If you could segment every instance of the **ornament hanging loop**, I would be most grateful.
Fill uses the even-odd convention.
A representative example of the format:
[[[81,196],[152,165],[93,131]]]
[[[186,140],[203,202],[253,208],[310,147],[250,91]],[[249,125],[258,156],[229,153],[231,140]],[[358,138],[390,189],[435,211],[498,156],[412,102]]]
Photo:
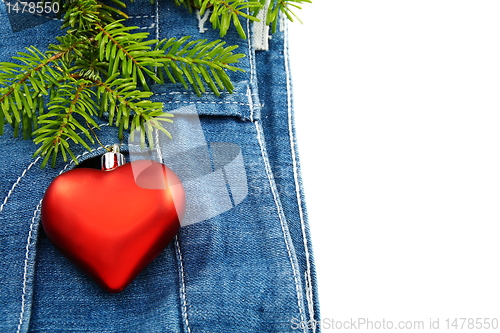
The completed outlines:
[[[125,162],[124,155],[120,153],[120,149],[118,144],[114,144],[111,148],[111,150],[104,154],[101,158],[101,162],[102,170],[105,171],[110,171],[124,164]]]

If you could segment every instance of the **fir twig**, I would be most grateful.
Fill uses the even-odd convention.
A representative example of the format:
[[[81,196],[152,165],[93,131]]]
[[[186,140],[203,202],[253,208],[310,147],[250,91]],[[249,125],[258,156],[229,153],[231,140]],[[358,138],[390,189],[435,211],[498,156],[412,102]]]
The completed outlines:
[[[118,127],[118,137],[122,140],[124,131],[132,129],[131,136],[140,128],[141,144],[148,140],[152,146],[152,130],[159,130],[170,136],[163,123],[172,122],[172,115],[163,112],[163,104],[150,101],[152,94],[149,90],[149,84],[162,84],[167,80],[173,83],[180,83],[187,89],[191,88],[200,96],[209,89],[219,96],[222,89],[232,92],[234,88],[227,71],[241,71],[236,65],[244,55],[232,53],[238,46],[226,46],[224,41],[192,40],[188,36],[159,40],[149,38],[149,32],[134,32],[138,27],[129,27],[122,24],[128,16],[120,10],[127,6],[120,0],[111,0],[113,6],[94,0],[51,0],[59,3],[65,13],[61,29],[66,29],[66,34],[56,38],[58,44],[49,45],[48,51],[43,52],[32,46],[14,56],[15,62],[0,62],[0,136],[6,123],[12,125],[16,138],[21,130],[25,139],[31,138],[39,146],[34,154],[43,156],[42,168],[49,162],[54,166],[59,155],[66,161],[70,156],[77,164],[72,145],[81,145],[88,149],[94,140],[90,132],[83,125],[83,121],[91,127],[99,128],[94,117],[107,117],[109,124]],[[242,38],[247,38],[241,20],[258,21],[257,14],[267,5],[266,22],[275,32],[280,12],[292,21],[298,18],[292,9],[301,9],[300,5],[312,1],[303,0],[175,0],[176,5],[185,5],[189,10],[198,9],[201,15],[210,7],[211,11],[210,21],[213,27],[219,30],[222,38],[233,25]]]
[[[277,28],[277,24],[279,17],[280,12],[288,18],[292,23],[295,19],[302,23],[302,22],[292,9],[292,7],[296,9],[302,9],[301,4],[306,3],[311,3],[311,0],[271,0],[269,5],[268,10],[266,17],[266,24],[271,25],[273,34],[275,33]],[[262,0],[260,1],[266,1]]]
[[[192,40],[188,37],[174,38],[167,40],[148,39],[149,33],[133,31],[138,27],[126,27],[121,20],[115,20],[114,15],[127,16],[119,10],[92,0],[72,0],[64,4],[66,11],[62,27],[67,29],[67,34],[56,38],[59,44],[50,45],[48,51],[42,52],[33,46],[13,57],[17,62],[0,62],[0,135],[6,122],[12,126],[16,137],[22,128],[24,139],[33,137],[34,142],[40,145],[34,154],[43,156],[42,168],[50,161],[53,167],[60,155],[65,161],[70,157],[77,163],[72,145],[77,144],[89,149],[94,140],[91,134],[84,126],[84,122],[98,128],[95,117],[106,117],[110,124],[119,127],[118,136],[122,140],[124,131],[131,129],[140,129],[141,143],[145,141],[155,129],[171,135],[162,125],[172,121],[172,115],[164,112],[162,103],[150,101],[149,84],[165,82],[164,75],[172,82],[181,82],[187,89],[190,85],[199,96],[208,88],[218,95],[225,89],[232,92],[233,86],[225,70],[241,70],[234,66],[243,55],[233,53],[237,46],[227,46],[221,41]],[[116,5],[124,4],[119,0],[112,0]]]
[[[244,55],[231,53],[237,46],[224,47],[225,43],[219,40],[213,41],[209,43],[207,40],[197,40],[189,41],[190,37],[186,36],[178,40],[173,38],[159,42],[155,49],[162,51],[163,55],[157,60],[163,62],[163,69],[171,82],[180,82],[187,88],[189,83],[198,95],[204,92],[206,83],[216,95],[220,95],[220,90],[226,89],[231,93],[234,88],[225,70],[238,71],[242,70],[230,65],[238,62]],[[160,71],[159,76],[163,83],[163,71]]]
[[[203,15],[208,6],[212,7],[212,13],[210,17],[210,21],[214,29],[220,29],[220,37],[224,37],[230,27],[232,22],[241,38],[246,39],[246,35],[240,21],[240,17],[246,18],[252,21],[259,21],[258,17],[246,13],[246,11],[251,12],[257,12],[262,8],[262,4],[257,1],[237,0],[202,0],[200,11],[200,15]]]

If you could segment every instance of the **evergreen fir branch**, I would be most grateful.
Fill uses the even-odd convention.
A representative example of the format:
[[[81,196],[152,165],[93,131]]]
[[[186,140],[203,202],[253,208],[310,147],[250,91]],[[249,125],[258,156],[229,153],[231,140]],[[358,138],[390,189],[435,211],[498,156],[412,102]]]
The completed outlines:
[[[56,38],[59,44],[51,44],[45,53],[31,46],[13,57],[14,61],[0,63],[0,134],[3,134],[4,124],[11,124],[17,137],[21,128],[25,139],[33,137],[33,141],[40,146],[34,154],[43,156],[42,168],[49,163],[54,167],[58,156],[66,161],[70,157],[77,163],[73,150],[74,145],[81,145],[88,149],[95,140],[85,126],[98,128],[95,117],[107,118],[109,124],[118,127],[119,139],[123,138],[124,131],[132,130],[131,137],[138,134],[142,145],[148,140],[150,146],[154,146],[153,133],[158,130],[170,136],[163,124],[172,121],[171,114],[163,112],[163,104],[150,101],[149,85],[153,83],[164,84],[166,75],[171,83],[180,83],[187,89],[191,88],[199,95],[209,89],[219,96],[222,89],[232,92],[234,88],[229,76],[228,71],[243,71],[235,65],[245,55],[233,53],[237,46],[227,46],[223,41],[191,40],[188,36],[161,40],[149,39],[149,33],[133,31],[138,28],[125,26],[117,17],[127,17],[121,10],[126,5],[120,0],[111,0],[112,5],[102,3],[96,0],[53,0],[64,4],[65,12],[62,28],[66,29],[66,34]],[[221,30],[222,37],[233,24],[242,37],[246,37],[240,19],[258,20],[250,13],[259,9],[262,1],[230,0],[176,0],[176,4],[183,4],[190,8],[198,8],[203,13],[209,6],[213,10],[211,18],[212,24]],[[282,11],[289,2],[310,2],[306,0],[291,0],[287,3],[281,1],[278,6]]]
[[[245,55],[241,54],[234,54],[231,52],[237,48],[237,46],[223,47],[226,43],[219,40],[209,42],[206,40],[197,40],[189,41],[190,37],[186,36],[179,39],[172,38],[168,40],[163,40],[157,44],[155,49],[164,52],[164,56],[158,60],[164,63],[163,70],[172,83],[179,81],[187,88],[189,83],[199,96],[206,91],[205,84],[218,96],[220,95],[220,90],[226,89],[231,93],[234,88],[225,69],[233,71],[243,71],[240,69],[230,65],[238,62]],[[159,71],[159,77],[163,82],[163,71]]]
[[[118,9],[94,0],[70,0],[64,4],[65,15],[61,29],[70,28],[67,34],[84,35],[86,36],[95,34],[94,33],[95,24],[98,23],[104,25],[112,23],[116,20],[115,15],[121,16],[126,19],[128,16]],[[127,7],[121,0],[112,0],[112,2],[122,8]]]
[[[246,13],[249,12],[258,12],[263,5],[258,1],[236,0],[200,0],[201,4],[200,11],[200,15],[203,15],[208,6],[212,8],[212,12],[210,17],[210,21],[214,29],[220,29],[220,37],[224,37],[230,27],[232,22],[241,38],[246,39],[246,34],[240,21],[240,17],[248,19],[252,21],[260,21],[256,16]]]
[[[170,138],[173,136],[162,126],[162,123],[167,122],[171,123],[172,121],[169,117],[173,117],[173,114],[165,113],[159,110],[155,111],[141,111],[136,113],[133,117],[132,122],[132,126],[130,138],[131,141],[134,141],[137,131],[139,131],[141,148],[145,149],[144,148],[146,143],[146,137],[147,137],[150,149],[155,149],[155,141],[153,137],[155,130],[159,130],[165,134]]]
[[[116,79],[116,75],[115,77],[111,77],[105,82],[94,82],[95,85],[99,87],[97,93],[102,102],[100,110],[108,116],[110,125],[113,124],[119,128],[119,138],[122,139],[123,131],[128,129],[132,126],[130,138],[133,142],[136,131],[140,131],[141,146],[144,147],[146,137],[148,137],[149,144],[152,150],[154,147],[154,141],[152,137],[154,130],[159,130],[166,134],[168,137],[172,138],[171,134],[162,126],[162,123],[172,123],[173,114],[163,112],[163,104],[159,102],[153,102],[147,99],[154,94],[148,91],[141,91],[136,89],[136,82],[131,78]]]
[[[107,116],[109,120],[109,124],[119,127],[119,138],[123,139],[123,131],[129,129],[130,124],[135,124],[140,127],[152,117],[159,117],[159,119],[165,119],[172,117],[173,115],[163,112],[163,104],[159,102],[152,102],[147,99],[154,94],[148,91],[137,90],[136,82],[131,78],[125,78],[117,79],[118,73],[109,78],[106,82],[95,81],[93,84],[98,87],[97,93],[97,97],[101,102],[99,116]],[[171,122],[170,118],[167,122]]]
[[[65,34],[67,35],[55,37],[58,42],[59,40],[59,44],[50,44],[48,53],[46,54],[56,56],[55,60],[61,59],[67,63],[69,63],[76,57],[84,57],[84,52],[92,48],[92,43],[94,42],[94,38],[88,38],[85,36],[76,36],[72,34]],[[36,51],[39,52],[41,55],[41,51]]]
[[[99,128],[92,116],[97,115],[95,102],[92,97],[95,93],[90,87],[91,82],[83,79],[73,79],[70,82],[60,85],[58,91],[58,96],[52,98],[48,104],[48,112],[38,117],[41,127],[33,132],[35,136],[34,142],[41,145],[33,156],[40,155],[44,156],[42,167],[44,167],[51,158],[51,167],[55,167],[56,159],[60,153],[66,162],[68,153],[76,163],[78,162],[75,157],[70,148],[69,140],[82,145],[89,150],[91,149],[87,142],[76,132],[79,131],[84,134],[88,141],[94,144],[94,140],[90,133],[81,122],[84,121],[93,126]]]
[[[120,70],[124,78],[131,77],[135,82],[139,81],[144,89],[149,90],[145,74],[156,82],[161,84],[161,80],[156,76],[155,72],[147,67],[161,67],[162,63],[155,61],[162,53],[156,50],[151,51],[151,45],[157,43],[157,40],[144,40],[148,37],[149,33],[145,32],[131,34],[130,31],[138,28],[136,27],[125,27],[120,21],[116,21],[104,27],[99,24],[95,24],[99,33],[95,38],[98,43],[99,55],[99,60],[102,62],[106,61],[108,64],[108,70],[107,75],[110,76]]]
[[[1,127],[3,133],[4,118],[14,129],[14,136],[17,137],[19,129],[22,127],[23,131],[23,137],[26,139],[31,137],[32,128],[38,128],[38,120],[35,112],[43,113],[43,95],[48,95],[47,85],[58,82],[60,75],[52,66],[59,60],[72,51],[82,41],[75,41],[75,43],[69,45],[50,56],[43,53],[34,47],[29,47],[25,49],[29,52],[18,52],[18,56],[12,57],[19,62],[17,63],[4,62],[0,63],[0,102],[2,114],[0,116],[2,122]]]
[[[271,0],[266,17],[266,24],[271,25],[272,29],[272,33],[275,33],[277,28],[277,24],[279,17],[280,12],[288,18],[292,23],[295,19],[302,23],[299,17],[293,12],[291,7],[298,9],[303,9],[298,5],[305,3],[311,3],[311,0]],[[260,1],[266,1],[262,0]]]

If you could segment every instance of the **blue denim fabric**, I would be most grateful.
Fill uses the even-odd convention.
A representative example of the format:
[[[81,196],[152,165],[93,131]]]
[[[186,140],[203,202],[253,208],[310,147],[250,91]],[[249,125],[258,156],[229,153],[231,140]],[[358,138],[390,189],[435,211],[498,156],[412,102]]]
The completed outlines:
[[[207,142],[234,142],[240,147],[246,169],[249,192],[246,198],[234,208],[212,218],[182,228],[172,243],[120,294],[108,294],[58,252],[48,240],[40,227],[40,202],[46,188],[58,174],[74,167],[72,163],[59,162],[56,169],[40,169],[41,159],[30,157],[36,148],[31,141],[13,137],[9,126],[0,140],[0,330],[4,332],[244,332],[320,332],[309,328],[293,329],[293,323],[319,320],[315,274],[294,131],[290,75],[286,33],[281,31],[272,36],[269,51],[254,51],[251,38],[242,41],[234,31],[225,38],[227,43],[240,45],[237,51],[247,55],[240,64],[246,73],[230,73],[236,88],[233,94],[223,93],[221,98],[209,93],[200,98],[175,83],[152,87],[155,100],[163,102],[167,111],[190,105],[196,106]],[[153,5],[143,1],[130,4],[128,12],[132,17],[128,23],[150,33],[153,38],[178,37],[188,35],[198,38],[218,39],[218,31],[209,30],[200,35],[196,16],[170,2]],[[0,3],[0,61],[6,61],[24,47],[33,45],[41,49],[54,42],[53,36],[61,35],[60,22],[52,20],[37,26],[13,32],[4,3]],[[116,143],[116,129],[104,125],[99,134],[104,145]],[[104,153],[97,143],[90,152],[80,149],[78,159],[83,160]],[[247,35],[252,36],[251,25],[246,25]],[[123,210],[131,204],[123,201]]]

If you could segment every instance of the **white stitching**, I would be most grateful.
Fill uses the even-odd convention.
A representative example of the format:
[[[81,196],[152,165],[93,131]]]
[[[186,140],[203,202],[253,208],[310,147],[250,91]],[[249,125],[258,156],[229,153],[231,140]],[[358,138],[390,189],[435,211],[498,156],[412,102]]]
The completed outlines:
[[[245,106],[249,106],[251,104],[236,102],[231,102],[227,101],[221,102],[210,102],[194,101],[196,102],[190,101],[172,101],[170,102],[165,102],[163,103],[170,104],[177,104],[181,103],[190,104],[233,104]]]
[[[180,294],[182,302],[181,308],[182,310],[182,314],[186,325],[187,333],[191,333],[187,312],[186,290],[185,281],[185,277],[183,264],[183,260],[178,239],[178,238],[177,234],[174,239],[174,245],[176,249],[176,254],[179,265],[179,278],[181,283],[181,287]]]
[[[284,32],[285,30],[286,22],[288,21],[286,16],[283,11],[280,11],[279,16],[280,21],[279,22],[280,32]]]
[[[156,39],[158,40],[160,39],[159,20],[159,0],[156,0],[155,3],[155,17]]]
[[[128,16],[128,18],[155,18],[155,15],[140,15],[138,16]]]
[[[306,289],[306,298],[308,302],[308,309],[310,318],[308,322],[310,322],[315,319],[314,318],[314,314],[313,293],[313,289],[312,282],[310,274],[310,273],[311,272],[306,269],[304,272],[305,277]],[[313,325],[312,326],[313,333],[316,332],[316,327],[317,326]]]
[[[55,17],[51,17],[49,16],[43,15],[36,13],[29,13],[32,15],[50,19],[54,20],[63,21],[63,19],[59,19]],[[153,15],[142,15],[144,16],[138,15],[140,16],[128,16],[129,19],[149,18],[154,18],[157,16]],[[152,28],[152,26],[145,28],[140,28],[138,29],[143,29]],[[19,2],[20,4],[20,0],[15,2]],[[157,39],[159,38],[158,36]]]
[[[2,204],[0,207],[0,213],[2,212],[8,200],[11,196],[14,190],[20,182],[21,179],[26,175],[27,171],[31,169],[38,161],[40,158],[40,156],[39,156],[26,168],[24,169],[22,173],[18,178],[9,191]]]
[[[250,113],[250,121],[254,122],[253,121],[254,109],[252,102],[252,100],[250,86],[247,86],[247,95],[249,103]]]
[[[63,21],[63,19],[59,19],[55,17],[51,17],[49,16],[43,15],[36,13],[31,13],[29,14],[37,16],[54,20]],[[142,16],[138,15],[140,16],[128,16],[129,19],[148,18],[155,18],[155,16],[153,15],[144,15]],[[19,2],[20,4],[20,0],[15,2]],[[147,28],[152,28],[152,26],[151,26]],[[146,29],[144,28],[138,28],[141,29]],[[157,38],[158,40],[158,37]]]
[[[138,27],[138,29],[144,29],[142,30],[147,29],[151,29],[155,27],[155,24],[153,23],[148,27]]]
[[[30,13],[30,14],[41,17],[50,19],[59,21],[63,21],[63,19],[59,19],[55,17],[51,17],[49,16],[43,15],[36,13]]]
[[[258,121],[254,122],[257,132],[257,138],[260,146],[262,157],[264,161],[265,168],[269,183],[278,213],[278,215],[283,233],[285,243],[293,273],[296,289],[299,314],[301,318],[302,322],[306,322],[302,307],[302,295],[301,286],[299,278],[300,274],[297,267],[296,267],[292,258],[291,247],[294,245],[290,243],[289,235],[287,235],[287,229],[285,223],[285,217],[280,204],[278,201],[278,196],[276,186],[271,176],[272,172],[267,153],[265,150],[262,135],[262,130]],[[305,327],[304,328],[304,332],[306,332]]]
[[[314,320],[314,311],[311,276],[310,257],[307,240],[302,205],[302,200],[300,194],[300,186],[298,176],[297,155],[295,150],[292,117],[292,104],[290,72],[290,65],[288,55],[288,26],[285,20],[284,47],[284,56],[286,80],[287,92],[287,102],[288,124],[293,170],[296,194],[300,220],[301,225],[301,229],[305,252],[306,268],[305,274],[306,282],[306,293],[310,320]],[[313,332],[317,331],[315,325],[313,325]]]
[[[186,95],[193,95],[193,93],[191,92],[183,92],[178,91],[174,92],[154,93],[154,95],[162,96],[169,95],[183,94]],[[220,92],[223,94],[225,93],[229,95],[229,94],[234,95],[239,95],[246,96],[246,94],[237,92],[230,93],[224,92]],[[202,94],[210,94],[215,95],[215,93],[211,92],[206,92]]]
[[[28,236],[26,248],[25,258],[24,265],[23,282],[23,286],[22,290],[23,290],[21,306],[21,310],[18,327],[17,328],[17,333],[19,333],[24,319],[25,305],[26,299],[25,294],[26,296],[26,291],[28,268],[28,264],[30,249],[30,242],[32,235],[33,231],[33,227],[35,223],[35,220],[41,207],[42,199],[37,206],[34,212],[30,226],[30,230]]]

